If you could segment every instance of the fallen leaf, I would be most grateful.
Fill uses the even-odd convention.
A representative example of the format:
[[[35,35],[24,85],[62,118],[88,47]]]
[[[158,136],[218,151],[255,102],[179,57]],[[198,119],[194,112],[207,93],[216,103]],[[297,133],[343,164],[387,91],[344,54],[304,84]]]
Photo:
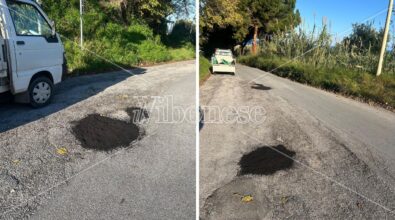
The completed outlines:
[[[130,97],[127,95],[118,95],[118,98],[122,100],[128,99]]]
[[[278,136],[277,141],[282,142],[284,142],[282,138],[280,136],[279,138]]]
[[[249,203],[247,202],[252,202],[253,201],[253,197],[251,195],[247,195],[242,197],[242,202]]]
[[[68,154],[68,152],[66,148],[58,148],[56,151],[56,153],[63,156]]]
[[[363,204],[362,203],[358,201],[356,204],[358,208],[362,209],[363,208]]]
[[[287,196],[283,196],[282,198],[281,196],[281,204],[284,205],[288,202],[289,198]]]

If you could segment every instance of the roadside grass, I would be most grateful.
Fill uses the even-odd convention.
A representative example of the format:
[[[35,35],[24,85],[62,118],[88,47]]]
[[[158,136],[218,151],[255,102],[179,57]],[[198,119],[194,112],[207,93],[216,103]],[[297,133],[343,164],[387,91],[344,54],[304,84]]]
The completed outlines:
[[[208,79],[211,73],[210,72],[211,65],[210,61],[206,58],[204,56],[200,55],[199,62],[199,80],[201,85],[206,79]]]
[[[77,75],[89,73],[94,73],[100,71],[107,71],[120,69],[116,65],[126,68],[130,68],[138,66],[156,64],[164,62],[175,61],[190,60],[195,58],[195,50],[188,45],[178,48],[172,48],[161,45],[150,45],[147,43],[142,45],[135,51],[117,47],[110,48],[104,45],[98,46],[102,42],[98,41],[91,41],[85,42],[85,51],[80,49],[77,43],[69,41],[65,43],[66,56],[69,70],[69,74],[77,74]]]
[[[288,78],[295,81],[338,93],[346,96],[350,96],[367,102],[374,102],[379,104],[386,108],[393,109],[395,108],[395,74],[383,74],[377,78],[374,74],[362,70],[358,70],[342,67],[335,66],[331,67],[323,67],[315,66],[295,60],[291,60],[287,58],[283,58],[274,55],[270,56],[259,55],[255,56],[250,55],[248,56],[243,56],[238,59],[240,63],[266,71],[270,71],[276,68],[272,73],[282,77]]]
[[[116,70],[120,69],[116,65],[126,68],[130,68],[138,66],[155,64],[164,62],[188,60],[195,58],[195,49],[189,44],[176,48],[168,47],[161,42],[158,36],[155,37],[151,32],[147,35],[143,35],[142,40],[137,38],[131,38],[123,39],[123,36],[115,36],[112,41],[105,37],[93,40],[87,40],[84,45],[85,50],[81,50],[78,43],[76,41],[64,40],[67,62],[68,62],[69,74],[79,75],[83,74],[107,71]]]
[[[190,60],[195,58],[195,46],[190,43],[189,43],[184,46],[179,48],[169,48],[170,58],[171,56],[171,61],[175,61]]]

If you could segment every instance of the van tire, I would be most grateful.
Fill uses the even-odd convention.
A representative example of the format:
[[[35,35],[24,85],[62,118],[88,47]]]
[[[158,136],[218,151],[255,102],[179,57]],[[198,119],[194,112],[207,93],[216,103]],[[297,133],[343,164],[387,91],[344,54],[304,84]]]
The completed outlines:
[[[29,91],[28,89],[29,95],[30,105],[35,108],[38,108],[43,107],[49,104],[52,98],[54,90],[54,86],[52,81],[49,78],[45,77],[38,77],[32,81],[29,86]],[[37,91],[41,93],[42,94],[37,94]]]

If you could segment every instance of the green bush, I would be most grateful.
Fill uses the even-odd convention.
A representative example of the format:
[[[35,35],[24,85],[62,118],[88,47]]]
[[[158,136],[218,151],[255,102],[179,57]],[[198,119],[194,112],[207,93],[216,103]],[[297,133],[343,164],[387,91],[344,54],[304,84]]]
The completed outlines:
[[[189,43],[195,44],[196,40],[196,38],[195,25],[190,21],[182,20],[178,20],[175,24],[171,32],[167,37],[167,44],[173,47],[180,47]]]
[[[190,46],[190,43],[184,43],[174,48],[166,46],[161,40],[160,35],[155,35],[153,30],[145,21],[134,19],[127,23],[122,22],[119,18],[119,12],[116,7],[101,1],[96,1],[90,0],[85,2],[84,23],[84,51],[79,46],[80,21],[79,14],[79,0],[44,0],[43,3],[44,10],[50,15],[48,16],[56,21],[57,30],[61,35],[65,46],[66,56],[71,73],[78,74],[119,69],[118,65],[123,67],[128,68],[138,65],[143,65],[169,61],[174,60],[184,60],[194,58],[195,48]]]
[[[169,49],[170,55],[172,61],[177,61],[194,59],[195,57],[195,45],[191,44],[192,43],[188,43],[183,46],[179,48],[171,48]]]
[[[210,62],[208,59],[201,55],[200,54],[199,63],[199,79],[201,80],[205,80],[210,74],[211,63]]]
[[[139,58],[140,62],[151,63],[161,62],[168,61],[172,58],[171,57],[168,52],[166,47],[160,42],[160,38],[156,37],[155,39],[146,40],[141,43],[138,47],[137,53]]]
[[[166,47],[161,41],[159,36],[155,36],[150,28],[143,24],[136,23],[126,27],[113,23],[109,23],[105,26],[97,30],[97,36],[93,39],[86,40],[84,44],[85,50],[81,50],[77,41],[72,41],[68,39],[64,39],[65,43],[66,55],[68,61],[69,69],[74,73],[84,73],[94,71],[118,69],[114,64],[127,68],[138,65],[159,63],[174,60],[176,61],[190,59],[194,58],[194,48],[190,45],[175,49]]]

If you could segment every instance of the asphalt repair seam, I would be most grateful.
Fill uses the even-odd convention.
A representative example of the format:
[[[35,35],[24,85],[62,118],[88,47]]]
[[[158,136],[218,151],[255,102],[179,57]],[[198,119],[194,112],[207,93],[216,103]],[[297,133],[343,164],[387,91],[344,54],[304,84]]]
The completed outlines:
[[[240,168],[239,175],[246,175],[250,174],[255,175],[270,175],[280,170],[284,170],[288,169],[292,167],[294,161],[291,159],[296,153],[287,149],[287,148],[282,145],[277,146],[273,147],[264,146],[257,149],[249,153],[244,155],[239,162]],[[286,155],[283,155],[276,151],[276,150],[281,152]],[[284,156],[287,155],[288,157]]]
[[[148,112],[142,108],[132,107],[126,110],[131,119],[129,122],[118,120],[96,114],[91,114],[84,118],[76,122],[72,129],[73,135],[80,141],[82,148],[91,149],[102,151],[109,151],[121,147],[127,147],[134,141],[142,138],[146,133],[139,127],[137,123],[144,119],[149,117]]]

